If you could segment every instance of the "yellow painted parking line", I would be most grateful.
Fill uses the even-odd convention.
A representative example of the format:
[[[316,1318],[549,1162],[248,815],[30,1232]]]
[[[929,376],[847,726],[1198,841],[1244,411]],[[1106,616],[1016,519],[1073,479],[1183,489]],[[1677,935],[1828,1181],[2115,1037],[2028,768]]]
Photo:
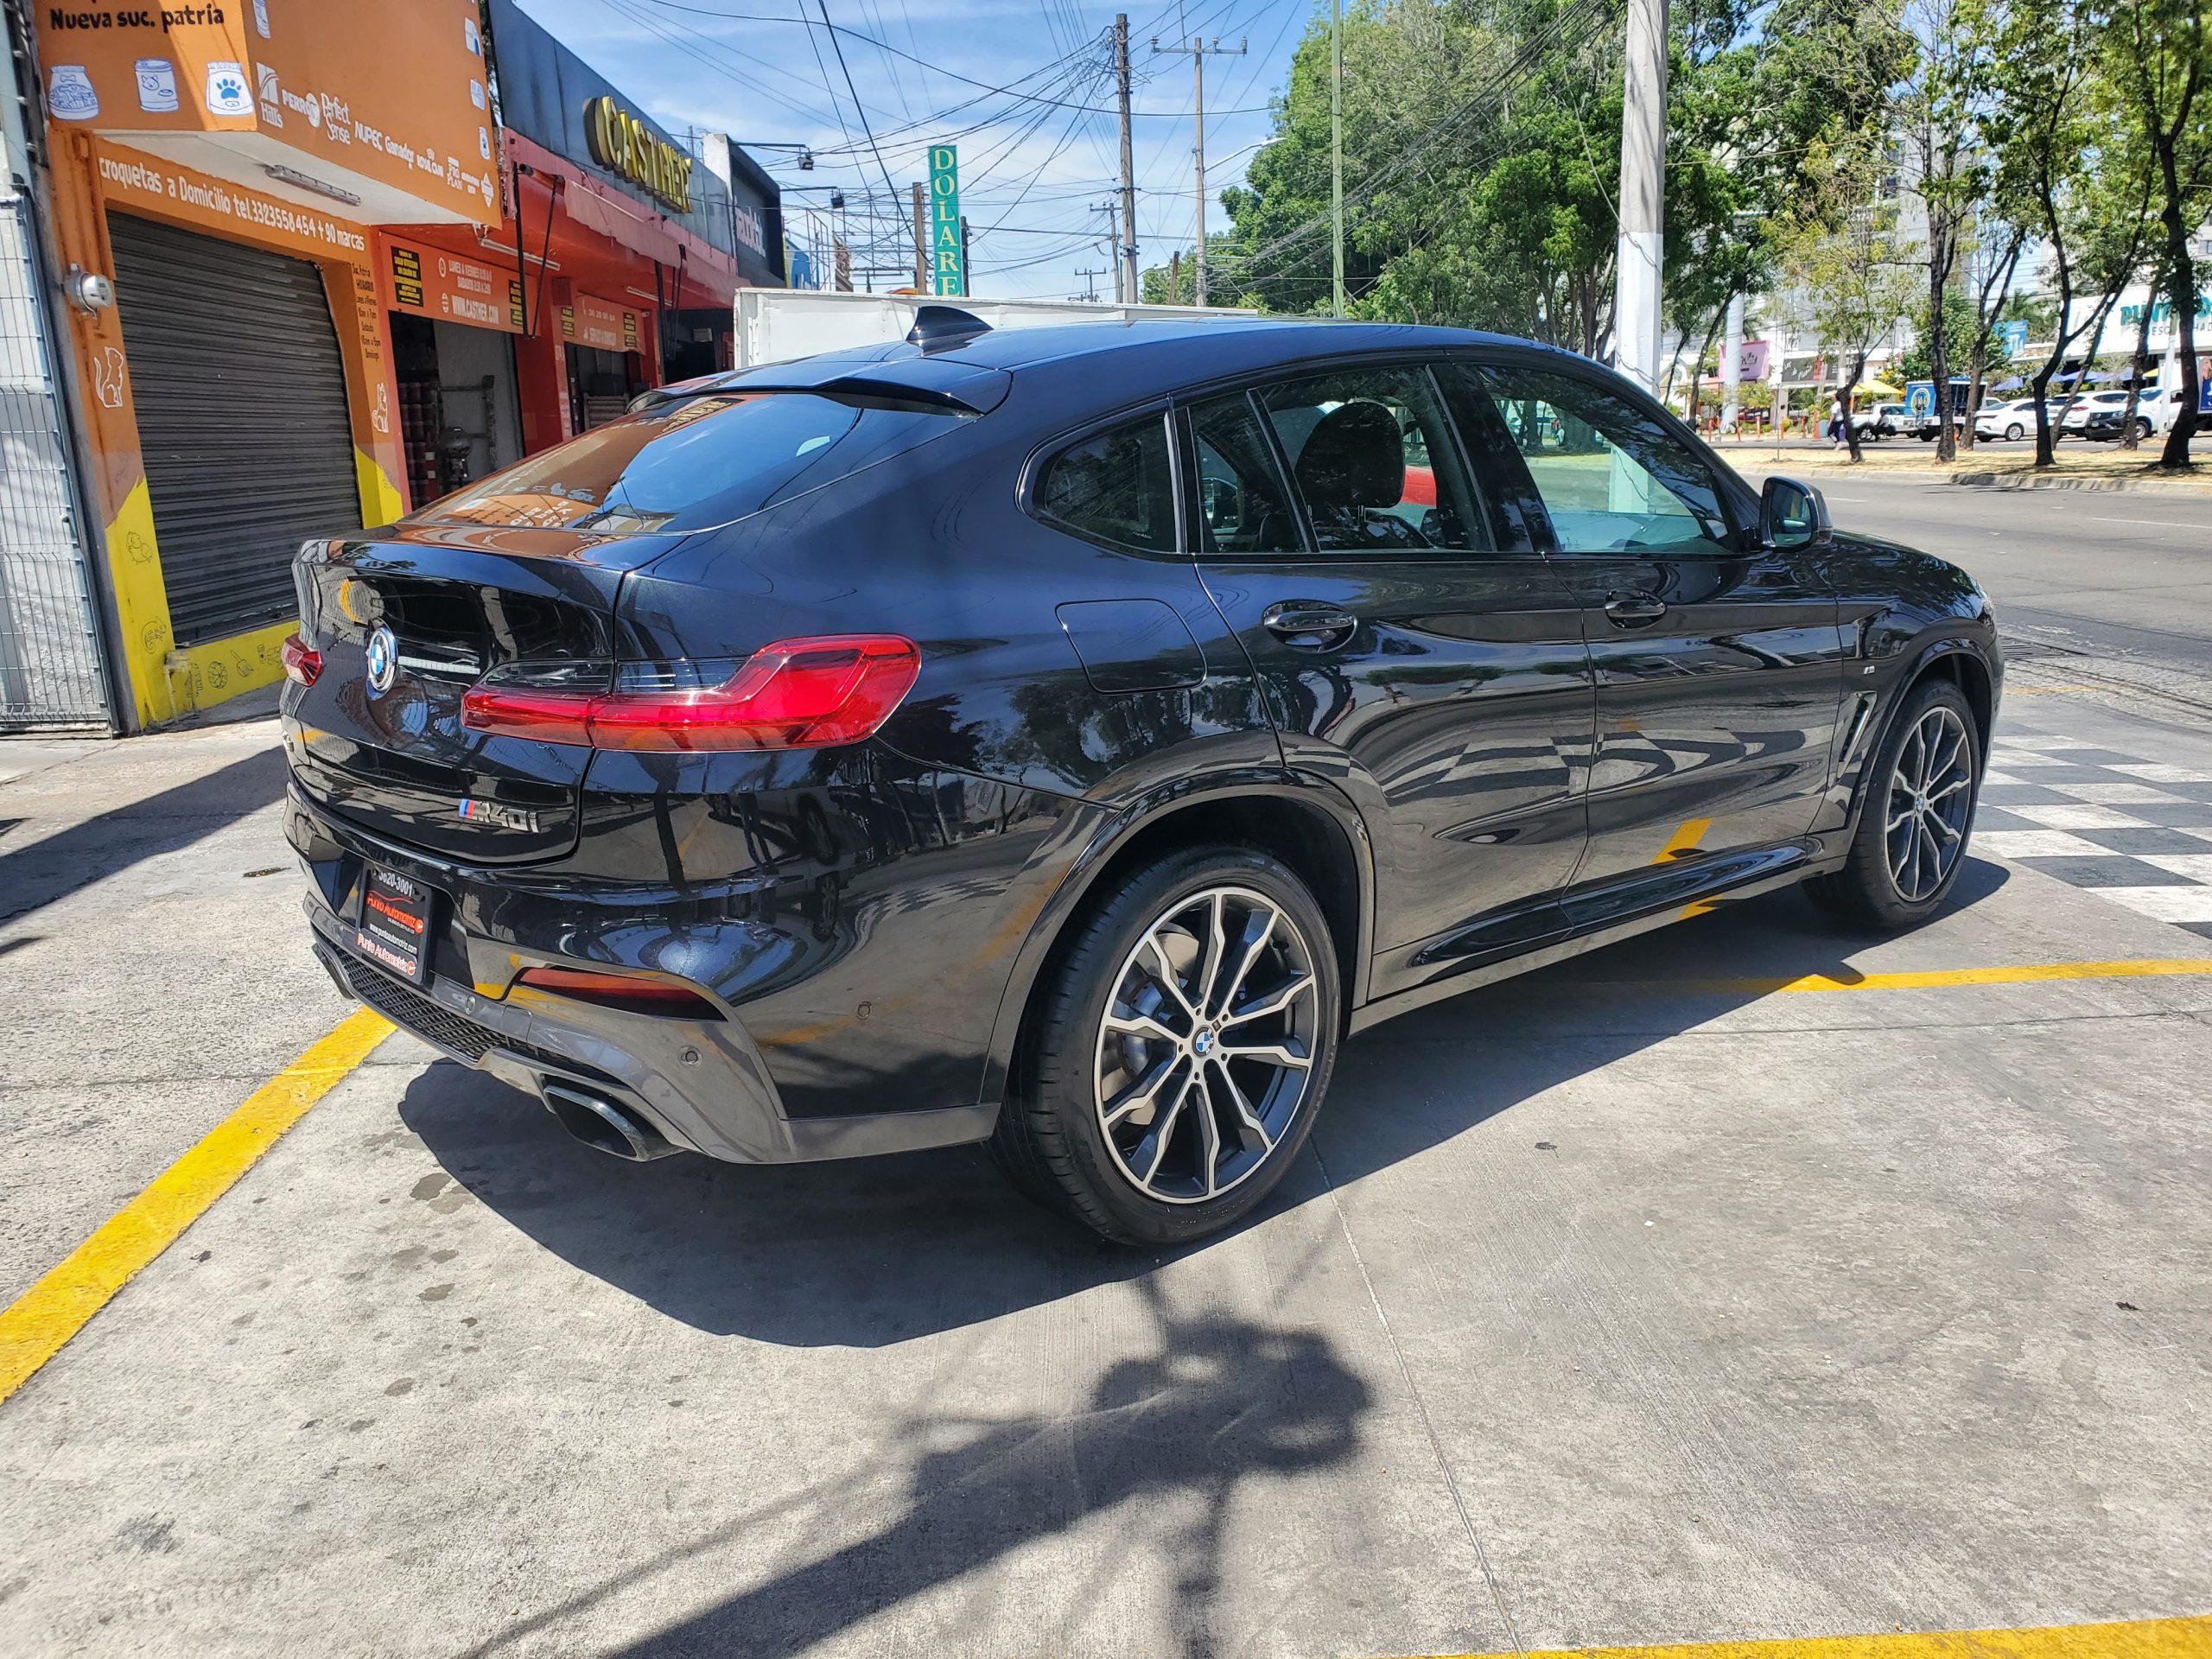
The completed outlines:
[[[1460,1655],[1452,1659],[2212,1659],[2212,1617],[2182,1618],[2050,1627],[1762,1639],[1700,1643],[1529,1650],[1516,1654]]]
[[[1786,978],[1693,978],[1643,981],[1591,982],[1593,987],[1707,993],[1763,995],[1792,993],[1917,989],[2058,982],[2212,975],[2212,958],[2176,958],[2044,963],[1868,974],[1845,977],[1821,974]]]
[[[0,1402],[10,1396],[73,1338],[125,1284],[173,1243],[323,1096],[355,1069],[395,1027],[380,1015],[365,1007],[352,1014],[251,1096],[0,1315]]]

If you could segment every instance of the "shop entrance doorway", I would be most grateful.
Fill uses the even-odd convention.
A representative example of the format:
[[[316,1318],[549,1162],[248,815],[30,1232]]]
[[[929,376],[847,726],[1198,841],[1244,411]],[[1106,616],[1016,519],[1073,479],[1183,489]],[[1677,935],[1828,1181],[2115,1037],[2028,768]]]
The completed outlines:
[[[566,347],[571,416],[574,429],[581,433],[620,417],[631,399],[648,388],[640,354],[572,344]]]
[[[521,460],[523,450],[512,337],[502,332],[396,311],[390,314],[410,502],[416,506],[481,478]]]

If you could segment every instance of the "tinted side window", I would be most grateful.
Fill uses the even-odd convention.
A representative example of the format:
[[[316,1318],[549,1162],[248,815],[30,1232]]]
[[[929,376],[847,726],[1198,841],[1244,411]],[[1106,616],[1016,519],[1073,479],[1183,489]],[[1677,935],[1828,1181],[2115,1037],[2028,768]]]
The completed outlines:
[[[1246,394],[1236,392],[1195,406],[1190,413],[1196,450],[1202,546],[1206,552],[1255,553],[1303,551],[1304,540],[1273,451]]]
[[[1117,545],[1158,552],[1177,551],[1176,514],[1165,415],[1154,413],[1083,439],[1049,459],[1041,468],[1033,497],[1039,516],[1088,537]]]
[[[1697,454],[1637,406],[1601,385],[1568,375],[1538,370],[1487,367],[1481,373],[1548,515],[1560,550],[1566,552],[1727,553],[1734,550],[1732,535],[1709,470]]]
[[[1490,552],[1495,548],[1486,521],[1471,509],[1474,495],[1463,474],[1450,427],[1427,373],[1417,368],[1352,369],[1268,388],[1257,396],[1287,458],[1319,548],[1325,551],[1384,554],[1408,551]]]

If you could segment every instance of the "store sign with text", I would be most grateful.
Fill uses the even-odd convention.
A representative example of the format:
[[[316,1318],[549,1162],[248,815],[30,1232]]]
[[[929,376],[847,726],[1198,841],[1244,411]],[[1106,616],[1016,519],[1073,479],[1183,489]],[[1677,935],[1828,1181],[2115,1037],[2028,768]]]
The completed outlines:
[[[169,161],[98,142],[93,149],[102,188],[109,204],[225,234],[246,236],[314,257],[363,257],[367,252],[367,238],[362,228],[340,218],[308,210]]]
[[[967,293],[964,242],[960,210],[957,146],[938,143],[930,147],[930,222],[931,291],[940,296],[963,296]]]
[[[639,352],[647,332],[645,319],[638,311],[579,293],[571,303],[560,308],[560,323],[563,338],[575,344],[615,352]]]
[[[610,96],[592,99],[585,107],[586,137],[592,158],[601,166],[640,186],[674,213],[689,213],[691,203],[690,178],[694,162],[691,156],[660,139],[641,120],[620,107]]]
[[[111,133],[155,132],[204,134],[209,148],[194,157],[204,173],[257,181],[270,163],[302,176],[286,181],[329,197],[333,212],[368,218],[363,194],[378,187],[398,190],[433,210],[417,218],[490,224],[500,216],[481,33],[472,6],[445,0],[380,0],[375,7],[330,3],[332,0],[241,0],[238,3],[135,7],[62,3],[27,9],[36,19],[48,111],[56,122]]]
[[[522,333],[524,295],[521,283],[513,272],[432,248],[418,247],[394,241],[389,246],[389,270],[394,305],[398,309],[509,333]]]

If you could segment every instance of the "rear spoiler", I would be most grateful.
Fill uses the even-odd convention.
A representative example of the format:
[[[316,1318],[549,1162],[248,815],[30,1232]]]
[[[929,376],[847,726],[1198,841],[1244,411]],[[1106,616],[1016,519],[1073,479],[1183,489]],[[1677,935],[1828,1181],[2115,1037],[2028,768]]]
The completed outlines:
[[[903,350],[899,355],[857,362],[852,354],[842,353],[705,376],[644,391],[627,405],[635,411],[700,395],[804,392],[860,406],[975,416],[988,413],[1003,402],[1011,388],[1012,376],[1005,371]]]

